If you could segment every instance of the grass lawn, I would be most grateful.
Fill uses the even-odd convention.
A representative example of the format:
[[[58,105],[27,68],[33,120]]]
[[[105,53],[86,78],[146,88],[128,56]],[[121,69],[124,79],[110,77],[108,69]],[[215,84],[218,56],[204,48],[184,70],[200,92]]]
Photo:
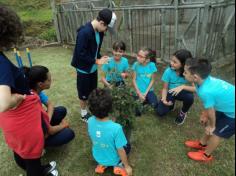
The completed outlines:
[[[173,123],[178,111],[172,112],[164,119],[157,118],[154,113],[146,114],[136,120],[134,126],[131,137],[132,151],[129,159],[134,171],[134,176],[231,176],[235,175],[235,137],[222,143],[218,149],[214,153],[215,160],[213,162],[206,164],[195,162],[187,158],[186,153],[191,150],[184,147],[184,141],[191,138],[195,139],[202,135],[203,130],[198,121],[199,113],[201,109],[198,99],[192,107],[184,126],[177,126]],[[86,124],[80,121],[80,116],[79,103],[76,90],[76,75],[74,70],[70,65],[71,58],[72,54],[71,50],[59,47],[47,48],[35,49],[31,51],[34,65],[44,65],[48,67],[52,74],[53,80],[51,88],[47,93],[52,101],[57,105],[62,105],[68,107],[68,115],[67,117],[71,127],[76,132],[76,137],[72,142],[65,146],[59,148],[49,149],[42,159],[43,163],[53,160],[57,161],[59,172],[61,176],[95,176],[94,169],[96,165],[91,154],[91,145],[87,133]],[[17,167],[13,159],[12,153],[6,145],[1,134],[0,136],[0,176],[15,176],[24,175],[23,171]],[[160,73],[156,85],[156,92],[159,92],[160,86]],[[14,56],[11,52],[6,54],[15,62]],[[114,175],[109,171],[103,176],[109,176]],[[22,54],[25,60],[27,58]]]

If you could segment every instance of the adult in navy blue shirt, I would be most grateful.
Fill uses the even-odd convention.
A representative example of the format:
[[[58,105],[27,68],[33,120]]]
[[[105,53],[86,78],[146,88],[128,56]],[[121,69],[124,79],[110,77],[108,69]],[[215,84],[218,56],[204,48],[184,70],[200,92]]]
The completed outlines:
[[[81,112],[81,119],[86,122],[90,115],[87,111],[87,100],[89,95],[93,90],[97,88],[98,75],[97,74],[97,66],[108,62],[108,56],[101,57],[100,53],[100,49],[103,41],[104,32],[113,28],[116,20],[116,14],[109,9],[102,9],[98,14],[97,18],[81,27],[78,29],[76,43],[72,60],[71,65],[76,68],[77,74],[77,89],[80,102]]]

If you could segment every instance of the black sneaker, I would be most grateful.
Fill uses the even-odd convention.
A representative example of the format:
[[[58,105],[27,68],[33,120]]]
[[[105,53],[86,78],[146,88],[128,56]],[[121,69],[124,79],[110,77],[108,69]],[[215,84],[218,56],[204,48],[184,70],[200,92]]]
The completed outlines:
[[[85,116],[81,116],[81,119],[82,121],[87,123],[87,122],[89,118],[89,117],[93,116],[89,113],[88,112]]]
[[[175,120],[175,123],[178,125],[182,125],[184,122],[187,116],[187,113],[183,113],[182,110],[179,115]]]
[[[55,175],[50,175],[57,172],[57,175],[54,176],[57,176],[58,174],[57,170],[56,172],[52,172],[55,170],[56,166],[56,162],[55,161],[51,161],[50,163],[45,166],[44,173],[45,176],[53,176]]]

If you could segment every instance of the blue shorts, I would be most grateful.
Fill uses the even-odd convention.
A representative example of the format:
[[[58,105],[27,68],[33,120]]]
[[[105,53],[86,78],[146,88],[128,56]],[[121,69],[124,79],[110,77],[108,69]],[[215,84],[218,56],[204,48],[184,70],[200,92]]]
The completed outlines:
[[[235,118],[231,118],[227,116],[222,112],[220,112],[216,111],[216,128],[214,132],[213,133],[217,136],[219,137],[228,139],[229,138],[235,134]]]
[[[83,101],[87,100],[90,94],[93,90],[97,88],[97,83],[98,79],[97,70],[96,72],[88,74],[84,74],[84,73],[77,72],[77,87],[78,95],[80,100],[85,100]]]

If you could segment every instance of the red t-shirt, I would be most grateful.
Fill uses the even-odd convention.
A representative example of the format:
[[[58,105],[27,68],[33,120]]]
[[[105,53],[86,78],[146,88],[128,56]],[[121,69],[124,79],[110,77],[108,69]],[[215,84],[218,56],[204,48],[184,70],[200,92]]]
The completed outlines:
[[[36,159],[41,157],[42,151],[44,147],[44,137],[42,127],[42,118],[49,119],[47,113],[43,109],[38,95],[27,95],[25,100],[15,109],[2,113],[0,113],[0,128],[2,128],[3,132],[6,142],[10,148],[24,159]],[[45,120],[47,125],[49,125],[49,121]]]

